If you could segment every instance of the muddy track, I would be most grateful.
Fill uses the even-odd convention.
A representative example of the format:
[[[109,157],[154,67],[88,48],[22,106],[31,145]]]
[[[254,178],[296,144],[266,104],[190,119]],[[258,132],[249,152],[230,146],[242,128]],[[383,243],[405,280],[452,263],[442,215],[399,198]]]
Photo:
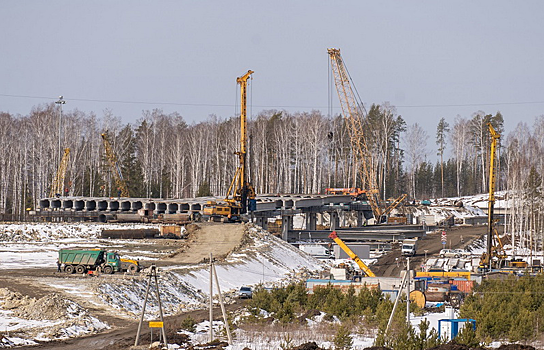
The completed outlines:
[[[406,269],[406,258],[401,256],[400,245],[390,252],[378,259],[377,263],[371,266],[372,271],[378,276],[391,277],[399,277],[401,271]],[[467,246],[473,241],[479,238],[483,235],[487,233],[487,226],[469,226],[465,227],[456,227],[449,229],[445,229],[448,241],[446,245],[447,248],[463,248]],[[410,259],[411,269],[419,269],[424,262],[425,258],[425,250],[427,250],[427,259],[434,256],[437,258],[439,251],[443,248],[440,231],[425,236],[418,241],[417,254]]]

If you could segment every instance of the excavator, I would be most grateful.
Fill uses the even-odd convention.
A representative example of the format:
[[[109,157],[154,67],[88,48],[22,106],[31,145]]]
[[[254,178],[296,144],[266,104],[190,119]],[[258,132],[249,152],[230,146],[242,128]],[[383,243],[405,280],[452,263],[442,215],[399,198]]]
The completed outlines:
[[[219,203],[215,201],[209,201],[205,204],[203,212],[207,216],[212,220],[217,219],[221,221],[241,221],[240,215],[256,209],[255,194],[254,186],[248,181],[247,160],[247,90],[248,80],[255,71],[248,70],[243,76],[237,78],[237,84],[240,85],[241,109],[241,113],[240,118],[241,122],[240,151],[234,153],[239,156],[239,165],[230,185],[223,203]]]
[[[488,211],[488,223],[487,246],[487,250],[482,255],[479,264],[479,271],[489,272],[492,268],[502,268],[501,264],[507,257],[501,240],[495,227],[494,214],[495,193],[496,181],[496,172],[497,168],[495,160],[496,160],[496,152],[498,140],[500,139],[500,135],[493,127],[491,123],[487,123],[491,138],[490,152],[489,173],[489,188]],[[494,262],[493,258],[496,258]]]
[[[128,187],[124,179],[116,156],[114,152],[108,137],[107,133],[102,133],[101,136],[103,140],[103,144],[105,149],[106,157],[110,165],[120,197],[130,197]]]
[[[366,277],[376,277],[376,276],[368,266],[349,248],[338,236],[335,230],[329,236],[329,238],[333,240],[340,248],[344,250],[349,257],[357,264]]]
[[[346,120],[354,155],[355,161],[362,163],[362,168],[360,174],[363,185],[364,183],[366,197],[372,209],[376,223],[381,223],[387,221],[387,216],[408,196],[404,194],[395,199],[388,207],[382,209],[383,203],[380,203],[378,194],[380,193],[376,177],[376,173],[373,167],[373,159],[372,154],[367,144],[367,139],[364,130],[364,121],[366,112],[363,104],[355,89],[352,85],[351,79],[340,53],[340,49],[330,48],[328,52],[331,63],[331,67],[343,115]]]

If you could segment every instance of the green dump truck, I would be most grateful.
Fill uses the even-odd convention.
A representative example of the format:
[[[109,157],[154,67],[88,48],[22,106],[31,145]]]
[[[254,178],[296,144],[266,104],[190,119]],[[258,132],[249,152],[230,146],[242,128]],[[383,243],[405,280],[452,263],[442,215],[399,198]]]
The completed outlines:
[[[108,274],[112,274],[115,272],[121,271],[121,260],[119,256],[116,252],[109,252],[105,250],[97,249],[86,250],[74,249],[61,249],[59,252],[59,263],[64,266],[63,270],[67,273],[85,273],[88,271],[99,271]]]

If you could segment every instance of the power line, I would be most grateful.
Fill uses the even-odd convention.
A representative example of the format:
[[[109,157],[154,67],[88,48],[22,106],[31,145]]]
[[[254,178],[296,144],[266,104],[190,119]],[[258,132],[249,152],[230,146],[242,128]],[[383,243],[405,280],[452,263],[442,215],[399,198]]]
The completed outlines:
[[[71,101],[92,102],[108,103],[131,104],[167,105],[182,106],[207,107],[233,107],[233,104],[194,103],[167,102],[147,101],[112,100],[100,99],[70,98]],[[429,108],[452,107],[469,107],[492,106],[519,105],[544,104],[544,101],[520,101],[518,102],[506,102],[484,103],[443,104],[426,104],[404,105],[394,105],[398,108]],[[293,105],[254,105],[254,107],[263,108],[292,108],[325,109],[329,109],[331,106],[315,106]],[[27,95],[0,94],[0,96],[6,97],[51,100],[57,99],[58,97],[37,96]],[[340,107],[332,107],[335,109],[340,109]]]

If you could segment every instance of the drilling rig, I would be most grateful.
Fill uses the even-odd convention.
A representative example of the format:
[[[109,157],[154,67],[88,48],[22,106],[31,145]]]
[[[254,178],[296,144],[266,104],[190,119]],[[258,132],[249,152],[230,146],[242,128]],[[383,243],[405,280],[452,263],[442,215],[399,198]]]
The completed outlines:
[[[240,139],[240,151],[234,153],[239,156],[239,165],[229,187],[224,202],[226,203],[218,203],[214,201],[210,201],[205,205],[204,214],[210,216],[210,218],[218,218],[224,221],[240,221],[240,215],[255,210],[255,191],[248,179],[247,145],[248,141],[247,130],[247,90],[248,80],[254,72],[248,69],[248,72],[242,76],[237,78],[237,84],[240,85],[240,96],[241,100],[240,123],[241,128]]]
[[[497,143],[500,138],[500,134],[496,131],[490,123],[487,123],[491,138],[490,152],[489,173],[489,188],[488,211],[488,223],[487,246],[487,250],[482,255],[479,265],[479,269],[483,271],[489,271],[493,268],[501,267],[501,263],[507,256],[504,250],[502,242],[495,227],[494,214],[496,175],[497,168],[496,163],[496,155]],[[497,258],[497,262],[494,264],[493,258]]]

